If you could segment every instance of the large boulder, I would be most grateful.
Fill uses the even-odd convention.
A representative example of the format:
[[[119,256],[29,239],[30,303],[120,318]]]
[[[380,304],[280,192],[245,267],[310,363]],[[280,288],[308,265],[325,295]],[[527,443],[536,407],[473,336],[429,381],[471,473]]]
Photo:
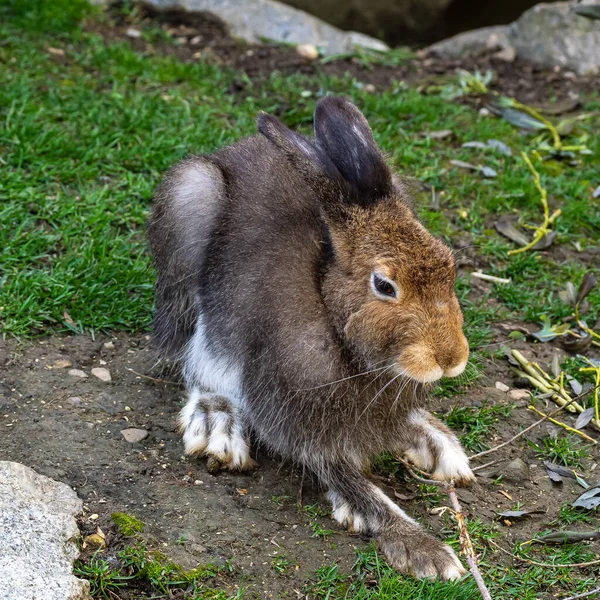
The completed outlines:
[[[527,11],[515,22],[507,26],[489,27],[459,34],[429,47],[428,52],[447,58],[459,58],[468,54],[475,55],[495,49],[501,50],[512,49],[517,57],[551,68],[556,66],[573,71],[581,75],[600,73],[600,21],[587,18],[576,13],[575,8],[583,5],[576,2],[540,3]],[[584,4],[600,4],[600,0],[589,1]]]
[[[559,66],[574,71],[579,74],[600,73],[600,21],[587,18],[576,13],[574,8],[582,5],[574,2],[558,2],[550,4],[542,3],[535,6],[526,12],[514,23],[510,26],[509,38],[519,57],[550,67]],[[585,4],[600,4],[600,2],[588,2]]]
[[[360,33],[343,31],[303,11],[273,0],[142,0],[144,4],[158,10],[176,9],[191,12],[208,13],[218,18],[225,24],[232,35],[248,42],[255,43],[268,39],[286,43],[303,44],[311,44],[322,48],[325,54],[347,53],[353,51],[355,46],[367,47],[378,50],[387,50],[387,45],[380,41]]]
[[[3,600],[90,600],[89,583],[73,576],[73,561],[78,557],[78,549],[75,540],[79,532],[74,516],[82,511],[82,502],[70,487],[41,475],[19,463],[0,461],[0,580],[1,596]]]

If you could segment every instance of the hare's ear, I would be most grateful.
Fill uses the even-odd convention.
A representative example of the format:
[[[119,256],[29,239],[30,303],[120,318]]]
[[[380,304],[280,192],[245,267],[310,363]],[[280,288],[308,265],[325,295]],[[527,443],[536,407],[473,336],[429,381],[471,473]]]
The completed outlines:
[[[262,112],[258,118],[258,131],[279,148],[293,163],[313,179],[321,179],[326,178],[339,181],[341,177],[339,172],[333,162],[324,151],[317,147],[305,137],[291,130],[275,117]]]
[[[356,106],[343,98],[329,96],[320,100],[316,107],[314,123],[316,146],[328,156],[342,176],[355,189],[354,200],[363,205],[369,205],[392,192],[392,175],[381,151],[375,141],[367,120]]]

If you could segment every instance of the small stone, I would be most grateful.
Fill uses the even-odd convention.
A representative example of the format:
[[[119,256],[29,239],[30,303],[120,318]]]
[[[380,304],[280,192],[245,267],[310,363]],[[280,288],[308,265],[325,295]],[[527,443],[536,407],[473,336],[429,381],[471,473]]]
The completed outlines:
[[[68,400],[69,403],[74,406],[79,407],[81,406],[83,402],[81,398],[79,397],[72,397],[68,398]]]
[[[66,359],[58,359],[48,368],[58,369],[67,368],[72,366],[72,362],[70,360]]]
[[[199,45],[202,41],[203,37],[201,35],[197,35],[190,39],[189,44],[194,46]]]
[[[148,435],[148,431],[144,429],[134,428],[128,428],[120,431],[125,440],[130,443],[136,443],[140,442],[145,439]]]
[[[509,386],[499,381],[498,380],[495,384],[496,389],[497,389],[503,392],[507,392],[510,390]]]
[[[319,52],[316,46],[312,44],[301,44],[296,47],[296,52],[301,56],[305,58],[311,60],[316,60],[319,56]]]
[[[114,350],[115,347],[113,342],[112,341],[108,341],[103,344],[103,347],[108,350]]]
[[[521,400],[528,399],[531,397],[531,393],[527,390],[521,389],[511,389],[508,394],[511,399],[517,401]]]
[[[507,46],[493,55],[494,58],[501,60],[505,62],[514,62],[516,58],[516,52],[515,48],[511,46]]]
[[[140,38],[142,34],[140,30],[133,28],[129,28],[126,30],[126,34],[128,37],[135,38]]]
[[[484,107],[479,110],[479,115],[483,117],[486,117],[491,115],[490,110]]]
[[[110,382],[112,379],[110,372],[106,368],[100,367],[96,367],[91,370],[92,375],[93,375],[99,379],[104,382]]]
[[[70,369],[67,374],[73,377],[84,379],[84,378],[88,378],[88,376],[84,371],[77,369]]]
[[[528,465],[520,458],[516,458],[505,465],[501,467],[500,471],[505,481],[512,483],[522,483],[525,481],[530,480],[530,474]]]
[[[366,83],[368,84],[365,84],[363,89],[368,93],[375,93],[376,91],[376,87],[375,85],[371,83]]]

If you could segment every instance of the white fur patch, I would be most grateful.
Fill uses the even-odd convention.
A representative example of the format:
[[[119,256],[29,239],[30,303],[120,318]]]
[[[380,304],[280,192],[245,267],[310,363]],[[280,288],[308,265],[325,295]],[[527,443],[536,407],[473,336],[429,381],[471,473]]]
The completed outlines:
[[[217,394],[227,397],[233,405],[242,409],[244,405],[242,394],[242,382],[241,369],[230,360],[215,354],[209,347],[206,337],[206,333],[203,314],[199,312],[194,334],[185,351],[184,360],[183,376],[189,387],[199,387],[208,389]]]
[[[473,480],[474,476],[470,468],[468,459],[457,438],[453,435],[449,435],[432,425],[429,421],[424,411],[413,411],[409,416],[408,423],[425,431],[428,437],[422,439],[418,446],[409,449],[406,453],[410,460],[419,468],[425,471],[430,471],[435,467],[432,474],[435,479],[447,481],[454,480]],[[437,456],[437,464],[434,465],[434,458],[428,444],[434,444]]]
[[[367,531],[367,526],[364,518],[357,512],[352,509],[350,505],[341,498],[336,492],[331,491],[326,495],[332,504],[332,517],[341,525],[346,528],[351,533],[363,533]]]
[[[231,407],[231,412],[213,409],[212,406],[223,401],[222,397],[214,394],[202,393],[195,387],[191,392],[188,401],[180,413],[179,420],[180,427],[183,431],[183,438],[186,455],[197,454],[216,458],[224,468],[232,470],[240,470],[251,469],[255,464],[249,453],[249,446],[245,436],[239,413],[235,408]]]
[[[373,484],[369,484],[373,492],[376,497],[388,505],[391,510],[398,516],[407,521],[415,525],[419,526],[418,522],[413,519],[394,502],[378,487]]]

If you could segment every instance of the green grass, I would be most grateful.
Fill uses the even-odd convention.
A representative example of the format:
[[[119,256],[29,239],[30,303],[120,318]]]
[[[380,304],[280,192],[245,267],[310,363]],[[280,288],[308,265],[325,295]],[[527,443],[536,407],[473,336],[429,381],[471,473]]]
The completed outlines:
[[[146,592],[151,592],[151,597],[173,597],[173,593],[186,594],[182,597],[191,600],[226,600],[230,597],[222,591],[214,588],[212,583],[228,569],[211,565],[197,567],[188,571],[171,561],[159,552],[150,550],[141,542],[134,545],[128,546],[109,559],[100,557],[97,552],[88,561],[78,560],[75,565],[74,574],[90,581],[92,598],[111,600],[118,596],[119,590],[126,587],[129,593],[132,589],[144,590],[144,595],[139,597],[147,597]]]
[[[486,439],[488,439],[494,425],[503,417],[507,417],[510,413],[513,407],[512,405],[490,404],[485,404],[480,407],[454,407],[446,414],[441,416],[449,426],[459,434],[462,445],[468,450],[478,452],[487,448]]]
[[[539,205],[530,175],[518,156],[504,157],[490,152],[455,147],[458,142],[491,138],[502,139],[516,150],[527,145],[527,138],[519,137],[511,125],[499,119],[479,117],[468,107],[398,85],[377,95],[365,93],[353,79],[277,75],[249,84],[243,95],[233,96],[225,92],[238,74],[202,60],[184,64],[172,58],[137,54],[125,43],[110,43],[83,30],[79,21],[105,18],[81,2],[53,2],[13,0],[2,6],[0,62],[0,145],[4,170],[0,184],[0,307],[4,334],[27,336],[54,331],[145,330],[151,316],[153,275],[143,234],[153,190],[168,167],[190,152],[209,152],[255,130],[255,116],[260,110],[277,111],[288,125],[308,128],[318,91],[351,95],[369,117],[377,138],[400,173],[413,176],[444,191],[442,212],[427,209],[428,195],[420,200],[424,220],[434,231],[450,240],[460,231],[468,231],[489,263],[489,273],[513,278],[509,287],[495,286],[491,294],[503,303],[495,318],[503,312],[536,321],[544,312],[556,315],[556,286],[581,277],[586,267],[575,259],[562,266],[530,254],[508,259],[505,250],[511,247],[488,229],[494,215],[519,210],[527,221],[539,221]],[[594,154],[583,158],[579,168],[540,165],[543,180],[564,211],[557,224],[561,242],[579,241],[584,247],[594,243],[600,232],[600,210],[592,210],[591,190],[596,182],[598,137],[592,134],[588,143]],[[489,320],[480,307],[466,305],[467,326],[474,348],[485,342]],[[486,180],[448,164],[451,157],[488,164],[499,171],[497,180]],[[449,128],[456,132],[457,142],[423,137],[421,132]],[[590,322],[599,313],[600,293],[592,293]],[[65,59],[57,60],[46,51],[49,46],[64,49]],[[580,125],[581,133],[593,133],[594,120]],[[598,98],[590,98],[585,109],[599,108]]]
[[[542,438],[537,444],[531,441],[528,443],[534,448],[537,455],[545,460],[576,469],[581,469],[584,465],[584,461],[590,457],[590,453],[589,448],[585,445],[573,433],[568,435],[555,437],[547,435]]]
[[[442,382],[437,393],[452,397],[474,382],[483,368],[492,322],[507,318],[537,322],[546,313],[554,322],[572,312],[557,296],[568,280],[578,285],[587,269],[599,267],[574,249],[597,246],[600,230],[600,203],[590,197],[598,182],[600,139],[594,119],[580,125],[574,138],[587,134],[591,153],[575,168],[553,162],[536,163],[554,206],[561,206],[557,243],[572,252],[557,260],[536,252],[507,257],[513,245],[497,235],[492,226],[499,215],[517,212],[525,223],[540,223],[541,214],[537,191],[518,151],[531,149],[534,141],[500,119],[480,116],[469,105],[446,101],[435,91],[425,94],[398,82],[374,95],[350,77],[274,75],[254,81],[205,59],[183,64],[172,58],[134,52],[127,43],[109,41],[86,31],[82,23],[107,18],[81,0],[8,0],[0,5],[0,278],[0,327],[4,335],[28,337],[61,331],[146,330],[151,320],[153,275],[144,234],[154,190],[165,170],[188,153],[210,152],[254,131],[258,111],[275,111],[286,124],[309,133],[315,103],[323,92],[350,95],[369,117],[375,136],[400,174],[414,177],[441,192],[441,211],[430,207],[430,192],[416,194],[417,209],[428,228],[452,244],[465,237],[477,248],[478,264],[486,273],[512,279],[507,286],[491,286],[487,293],[473,301],[468,276],[459,277],[457,289],[465,314],[465,328],[473,350],[471,364],[460,380]],[[220,573],[209,567],[188,572],[139,545],[123,550],[113,562],[98,555],[86,563],[78,563],[77,572],[91,581],[95,598],[108,597],[134,582],[162,597],[175,590],[190,590],[191,598],[225,598],[219,583]],[[324,565],[315,575],[309,597],[389,600],[396,598],[467,600],[480,598],[471,579],[451,584],[420,582],[394,573],[370,546],[361,550],[353,572],[343,574],[337,565]],[[485,543],[494,532],[475,519],[470,525],[493,598],[532,600],[551,590],[573,594],[589,590],[595,581],[591,571],[549,570],[531,566],[505,566]],[[470,451],[482,450],[497,420],[508,414],[509,406],[454,409],[444,417]],[[549,561],[570,562],[590,555],[587,545],[528,549],[531,555]],[[513,157],[459,147],[466,141],[500,139],[513,148]],[[488,180],[450,165],[451,158],[492,166],[499,177]],[[584,458],[579,447],[550,448],[556,459],[572,466]],[[315,506],[305,508],[317,535],[330,535],[315,519],[327,511]],[[588,324],[600,315],[599,289],[589,294]],[[151,25],[142,25],[143,39],[167,41],[164,30]],[[372,65],[385,60],[398,65],[407,55],[400,51],[386,57],[362,57]],[[558,516],[564,525],[585,521],[565,505]],[[422,133],[451,128],[456,138],[436,140]],[[600,110],[598,93],[583,98],[585,111]],[[382,472],[394,473],[399,469],[393,459],[384,457],[379,466]],[[277,573],[287,572],[287,557],[277,557],[271,566]],[[239,77],[247,84],[237,96],[226,92]],[[449,521],[443,533],[456,545],[456,533]],[[437,491],[426,499],[432,504],[444,502]],[[64,58],[48,53],[48,47],[64,50]],[[128,2],[129,19],[136,20],[135,8]],[[275,504],[286,502],[286,497],[272,497]]]

